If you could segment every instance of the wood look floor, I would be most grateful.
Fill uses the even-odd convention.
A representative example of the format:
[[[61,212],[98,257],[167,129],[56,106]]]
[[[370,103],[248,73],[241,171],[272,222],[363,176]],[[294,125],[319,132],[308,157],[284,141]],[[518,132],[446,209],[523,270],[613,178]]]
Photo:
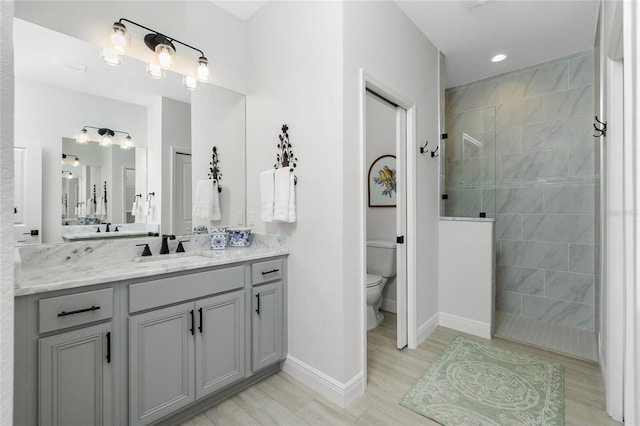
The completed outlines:
[[[399,405],[398,401],[453,339],[458,336],[475,337],[440,327],[415,350],[400,350],[395,349],[396,315],[385,312],[385,322],[368,334],[368,386],[365,394],[346,408],[340,408],[283,372],[274,375],[182,424],[182,426],[211,425],[436,425],[438,424]],[[622,425],[609,418],[605,411],[604,398],[598,365],[588,361],[580,360],[516,342],[495,338],[490,341],[479,339],[491,345],[520,352],[563,365],[565,378],[565,426]]]

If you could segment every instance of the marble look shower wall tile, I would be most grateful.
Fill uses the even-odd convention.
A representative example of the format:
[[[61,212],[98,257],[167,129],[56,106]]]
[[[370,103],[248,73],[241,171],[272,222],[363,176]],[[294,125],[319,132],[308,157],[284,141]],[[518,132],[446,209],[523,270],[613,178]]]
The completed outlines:
[[[525,98],[568,89],[568,62],[564,61],[563,62],[555,63],[520,72],[515,74],[509,75],[502,78],[502,98],[503,102]]]
[[[446,193],[448,197],[446,200],[442,200],[445,207],[445,216],[452,217],[463,216],[462,194],[464,190],[460,190],[448,189]]]
[[[580,147],[572,149],[569,154],[569,176],[580,176],[582,177],[594,175],[594,166],[595,162],[594,153],[596,141],[593,141],[589,144],[584,144]]]
[[[451,160],[447,161],[446,170],[446,179],[448,187],[453,187],[462,184],[464,181],[463,170],[463,164],[462,160]]]
[[[594,272],[595,258],[594,245],[570,244],[569,247],[569,271],[588,274],[593,274]]]
[[[520,240],[522,237],[522,216],[518,214],[496,214],[495,233],[495,238],[498,240]]]
[[[576,58],[569,61],[569,84],[571,88],[594,84],[594,56],[592,52],[587,55]]]
[[[530,295],[523,294],[522,299],[522,315],[526,317],[539,320],[548,321],[590,330],[594,330],[594,319],[593,306],[574,302],[570,302]]]
[[[568,271],[568,253],[567,244],[557,243],[550,243],[530,241],[520,241],[502,240],[500,251],[500,265],[516,266],[563,271]]]
[[[495,107],[490,107],[482,109],[482,129],[485,133],[489,132],[495,135],[496,123],[495,125],[496,115],[496,111]]]
[[[446,160],[463,160],[463,146],[462,137],[458,136],[453,136],[449,134],[447,139],[443,142],[446,147]]]
[[[594,214],[594,189],[592,183],[587,185],[544,185],[544,213],[567,214]]]
[[[446,96],[446,115],[496,105],[500,103],[500,80],[496,79],[482,82],[475,84],[447,91]]]
[[[497,106],[496,111],[496,129],[500,129],[531,124],[543,121],[543,96],[516,101],[503,103]]]
[[[461,207],[463,216],[468,217],[478,217],[479,213],[481,209],[481,190],[470,189],[460,191],[462,194],[462,200]]]
[[[468,158],[484,156],[491,156],[495,162],[495,132],[483,132],[472,134],[463,133],[463,146],[464,158]]]
[[[504,155],[500,157],[501,163],[501,179],[505,181],[514,180],[530,180],[543,178],[560,177],[566,177],[568,172],[567,159],[568,155],[566,151],[539,151],[529,153]]]
[[[463,132],[471,133],[474,132],[482,132],[483,130],[482,110],[473,110],[471,111],[463,112],[446,116],[446,131],[449,135],[449,137],[454,136],[461,136]]]
[[[560,149],[566,149],[583,143],[592,141],[593,137],[591,133],[590,120],[587,116],[580,116],[575,118],[569,119],[551,121],[547,121],[526,126],[522,129],[522,147],[523,151],[534,151]]]
[[[585,244],[593,244],[594,235],[593,220],[593,215],[538,215],[532,214],[523,216],[523,237],[525,240],[549,242],[561,242]]]
[[[518,153],[522,152],[523,127],[507,127],[496,131],[496,152],[499,154],[505,154]]]
[[[576,273],[551,271],[547,270],[545,273],[545,290],[544,295],[547,297],[569,301],[579,302],[593,305],[594,301],[594,278],[592,274],[582,274]]]
[[[549,121],[579,115],[583,115],[588,114],[593,111],[593,86],[589,85],[568,90],[544,95],[544,119]]]
[[[499,213],[543,213],[543,190],[539,187],[518,187],[514,188],[496,188],[496,211]]]
[[[486,213],[488,217],[495,217],[496,213],[495,190],[495,186],[490,188],[482,190],[482,211]]]
[[[489,183],[493,184],[495,181],[495,156],[490,156],[488,157],[480,157],[464,159],[463,162],[464,184],[468,185],[472,184],[476,185],[478,184]]]
[[[544,291],[544,275],[543,270],[538,269],[504,266],[498,266],[496,269],[496,274],[497,288],[500,290],[505,290],[522,293],[531,294],[537,294],[542,295]]]
[[[501,312],[505,312],[521,316],[521,311],[522,297],[521,293],[513,292],[505,290],[497,290],[496,295],[496,310]]]

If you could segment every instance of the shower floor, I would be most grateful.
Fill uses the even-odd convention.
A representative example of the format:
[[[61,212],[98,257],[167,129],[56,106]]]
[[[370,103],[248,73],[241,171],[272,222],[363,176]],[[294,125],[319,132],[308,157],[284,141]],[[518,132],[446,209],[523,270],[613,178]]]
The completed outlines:
[[[592,361],[598,361],[597,345],[595,332],[563,325],[521,317],[502,312],[496,312],[496,320],[495,335],[504,338],[530,344],[557,352]]]

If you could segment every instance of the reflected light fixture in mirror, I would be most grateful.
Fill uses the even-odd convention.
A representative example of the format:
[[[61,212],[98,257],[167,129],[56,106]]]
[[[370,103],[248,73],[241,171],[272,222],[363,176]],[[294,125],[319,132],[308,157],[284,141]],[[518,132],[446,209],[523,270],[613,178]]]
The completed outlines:
[[[68,179],[72,179],[73,177],[73,176],[72,172],[68,171],[62,170],[62,175],[63,179],[65,177]]]
[[[110,129],[104,127],[84,126],[81,130],[81,134],[75,141],[79,144],[87,144],[89,141],[88,133],[87,129],[95,129],[101,138],[98,142],[101,147],[109,147],[113,143],[115,134],[120,133],[126,136],[124,140],[119,143],[120,149],[126,150],[136,147],[131,136],[128,132]],[[64,160],[64,153],[63,158]]]
[[[78,167],[80,163],[79,157],[77,155],[73,154],[68,154],[62,153],[61,165],[62,164],[71,163],[74,167]],[[72,157],[75,159],[71,160],[71,158]],[[69,160],[66,159],[69,158]]]
[[[102,56],[105,61],[112,65],[118,65],[120,62],[120,54],[125,53],[130,44],[130,35],[124,23],[125,22],[151,32],[144,36],[145,45],[156,54],[156,63],[147,63],[147,67],[146,71],[149,76],[156,79],[164,78],[164,69],[170,69],[174,65],[176,49],[174,42],[200,53],[194,75],[187,75],[183,81],[183,85],[190,90],[195,90],[197,86],[194,81],[199,81],[203,82],[208,81],[209,75],[208,61],[203,51],[197,48],[125,18],[121,18],[112,25],[109,37],[113,55],[109,54],[109,49],[104,49]]]

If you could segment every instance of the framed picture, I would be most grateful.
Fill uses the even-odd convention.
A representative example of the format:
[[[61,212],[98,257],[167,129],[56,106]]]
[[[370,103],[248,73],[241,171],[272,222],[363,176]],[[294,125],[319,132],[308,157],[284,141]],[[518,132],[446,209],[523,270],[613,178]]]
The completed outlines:
[[[372,164],[369,170],[368,177],[368,203],[369,207],[396,207],[396,157],[393,155],[383,155],[376,159]]]

